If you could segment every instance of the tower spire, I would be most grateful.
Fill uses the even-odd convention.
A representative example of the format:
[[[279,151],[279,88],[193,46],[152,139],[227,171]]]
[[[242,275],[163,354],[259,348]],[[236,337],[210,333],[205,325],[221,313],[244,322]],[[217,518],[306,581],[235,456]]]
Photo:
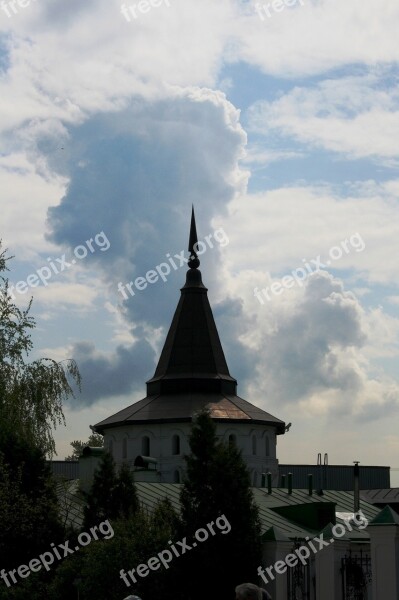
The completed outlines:
[[[188,266],[192,269],[197,269],[200,264],[200,260],[199,260],[194,246],[198,245],[198,240],[196,226],[194,208],[192,204],[192,209],[190,229],[189,242],[188,249],[190,253],[189,261],[188,262]]]

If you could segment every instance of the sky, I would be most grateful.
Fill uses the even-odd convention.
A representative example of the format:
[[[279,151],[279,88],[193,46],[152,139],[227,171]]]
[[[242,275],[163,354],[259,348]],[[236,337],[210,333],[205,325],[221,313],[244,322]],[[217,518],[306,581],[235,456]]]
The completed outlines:
[[[12,254],[9,277],[15,302],[23,308],[33,296],[32,313],[37,323],[31,360],[45,356],[60,361],[74,357],[83,377],[82,390],[63,407],[67,425],[54,431],[59,460],[69,454],[72,439],[87,440],[92,425],[145,396],[145,382],[153,373],[184,282],[191,206],[195,206],[203,275],[231,374],[237,379],[239,395],[293,426],[278,439],[277,456],[282,463],[315,463],[319,452],[328,454],[330,464],[391,465],[392,484],[399,485],[399,288],[399,202],[399,47],[397,40],[399,5],[396,0],[279,0],[269,3],[234,0],[129,0],[123,4],[115,0],[5,0],[0,3],[0,173],[2,246]]]

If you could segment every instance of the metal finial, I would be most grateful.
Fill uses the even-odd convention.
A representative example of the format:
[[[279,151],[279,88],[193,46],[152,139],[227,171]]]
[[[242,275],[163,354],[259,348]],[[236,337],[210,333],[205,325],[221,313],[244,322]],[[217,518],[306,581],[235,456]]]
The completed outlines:
[[[195,219],[194,208],[192,205],[192,210],[190,230],[189,243],[188,248],[190,255],[188,262],[188,266],[192,269],[196,269],[199,267],[200,263],[194,247],[198,244],[198,242]]]

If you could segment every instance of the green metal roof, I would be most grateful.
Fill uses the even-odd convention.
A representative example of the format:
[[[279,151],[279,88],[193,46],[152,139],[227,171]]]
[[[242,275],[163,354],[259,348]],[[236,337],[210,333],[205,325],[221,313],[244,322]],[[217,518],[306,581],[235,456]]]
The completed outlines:
[[[383,508],[371,522],[370,525],[376,526],[381,525],[390,525],[399,526],[399,516],[391,507],[387,505],[387,506]]]
[[[264,534],[273,527],[289,538],[304,538],[308,536],[316,535],[322,530],[304,526],[278,513],[274,509],[292,506],[297,507],[305,506],[305,513],[308,509],[309,504],[331,503],[335,505],[335,512],[353,513],[353,493],[338,491],[325,491],[321,497],[315,493],[310,497],[307,490],[293,490],[292,494],[288,494],[287,489],[279,488],[272,488],[272,494],[268,494],[266,488],[252,488],[255,501],[259,508],[262,534]],[[161,498],[168,497],[174,507],[178,512],[180,507],[179,496],[182,484],[135,482],[138,495],[142,504],[151,511]],[[378,514],[379,509],[365,502],[360,501],[360,509],[369,522]],[[347,537],[361,541],[367,541],[369,537],[365,530],[354,530],[352,532],[348,531]],[[336,518],[336,522],[343,523],[342,519]]]
[[[252,488],[255,501],[258,506],[261,524],[261,531],[265,541],[269,540],[280,541],[284,538],[295,539],[303,539],[318,535],[323,529],[327,533],[328,523],[323,527],[315,528],[309,525],[308,516],[312,514],[312,504],[315,510],[323,504],[335,507],[334,513],[353,513],[353,492],[325,490],[323,495],[314,494],[310,497],[307,490],[294,490],[289,495],[287,489],[279,488],[272,488],[272,494],[267,494],[267,488]],[[183,484],[145,482],[136,482],[135,484],[140,503],[145,508],[151,512],[162,498],[168,498],[176,511],[180,512],[180,492]],[[81,526],[83,510],[83,499],[78,490],[78,480],[73,482],[68,482],[68,489],[59,487],[59,496],[66,496],[64,503],[65,507],[69,508],[70,516],[69,521],[76,527]],[[370,523],[378,514],[386,513],[366,502],[360,501],[360,509]],[[366,529],[358,530],[354,527],[352,531],[348,531],[342,539],[349,539],[364,543],[370,539]],[[336,523],[345,523],[342,519],[336,518]],[[399,520],[394,522],[399,525]]]

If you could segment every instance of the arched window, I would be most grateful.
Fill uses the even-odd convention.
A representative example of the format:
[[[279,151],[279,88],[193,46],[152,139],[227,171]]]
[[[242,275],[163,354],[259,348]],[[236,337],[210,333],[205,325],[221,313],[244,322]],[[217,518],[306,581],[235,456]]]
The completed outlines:
[[[232,445],[236,446],[237,442],[237,439],[235,434],[230,434],[228,440],[229,441],[229,445],[234,446]]]
[[[125,438],[123,438],[122,445],[122,458],[125,459],[127,458],[127,439]]]
[[[252,454],[255,455],[257,454],[257,442],[256,437],[254,434],[252,437]]]
[[[149,457],[150,455],[150,438],[147,436],[143,436],[142,440],[142,444],[141,455]]]
[[[270,456],[270,441],[268,436],[266,434],[265,443],[265,452],[266,456]]]
[[[175,455],[179,455],[180,453],[180,436],[176,434],[175,433],[172,437],[172,454]]]
[[[180,472],[177,470],[175,470],[174,473],[174,483],[180,483]]]

